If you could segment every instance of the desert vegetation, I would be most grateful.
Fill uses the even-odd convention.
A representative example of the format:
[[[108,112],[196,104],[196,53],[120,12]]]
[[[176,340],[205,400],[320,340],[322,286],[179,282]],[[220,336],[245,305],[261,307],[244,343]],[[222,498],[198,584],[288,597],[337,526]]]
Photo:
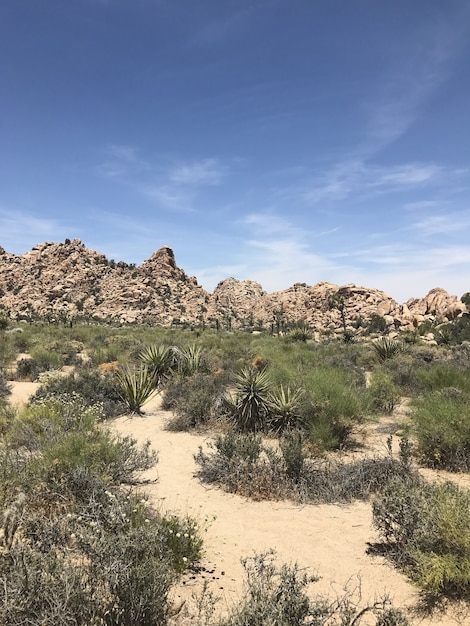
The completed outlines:
[[[457,473],[470,471],[470,348],[461,340],[462,323],[445,327],[440,342],[424,343],[418,332],[409,337],[375,337],[359,342],[326,337],[314,342],[312,330],[297,324],[283,336],[146,327],[24,325],[14,329],[8,321],[0,328],[0,502],[4,512],[0,564],[1,622],[11,624],[167,624],[171,611],[170,590],[184,571],[196,565],[204,548],[195,520],[160,513],[150,506],[139,483],[142,473],[159,459],[150,446],[113,434],[110,420],[127,412],[138,419],[148,398],[160,392],[163,407],[173,412],[168,429],[201,431],[212,435],[212,443],[195,455],[199,480],[254,499],[288,499],[300,504],[342,503],[357,499],[372,502],[374,522],[381,540],[370,549],[384,555],[430,596],[468,601],[470,580],[470,495],[452,482],[433,485],[422,478],[420,466]],[[359,624],[364,615],[374,615],[378,626],[409,623],[385,600],[364,608],[345,596],[334,605],[305,592],[311,582],[294,566],[277,566],[266,553],[246,562],[247,582],[245,601],[223,623],[208,610],[197,618],[200,624]],[[360,450],[364,434],[381,415],[393,416],[403,402],[408,406],[394,426],[399,450],[393,454],[391,437],[387,453],[350,459],[351,450]],[[39,380],[39,388],[27,406],[16,410],[7,404],[11,381]]]

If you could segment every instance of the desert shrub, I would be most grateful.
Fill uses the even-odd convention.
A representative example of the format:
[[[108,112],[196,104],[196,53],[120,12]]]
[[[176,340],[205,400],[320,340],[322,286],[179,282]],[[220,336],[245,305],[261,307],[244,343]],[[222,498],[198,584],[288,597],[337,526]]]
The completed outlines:
[[[417,373],[418,379],[424,391],[438,391],[447,388],[457,388],[470,394],[470,370],[466,368],[457,367],[450,365],[446,365],[437,363],[427,368],[420,369]]]
[[[149,444],[138,446],[136,441],[130,437],[121,438],[113,436],[99,425],[101,409],[99,406],[91,407],[85,406],[79,396],[67,397],[63,396],[26,407],[12,423],[8,435],[8,442],[11,448],[27,451],[25,470],[28,476],[23,480],[42,480],[52,483],[60,482],[64,475],[80,466],[88,467],[99,476],[118,483],[133,483],[136,479],[136,474],[153,466],[157,459]]]
[[[146,516],[138,520],[133,512],[137,505],[119,494],[105,491],[101,515],[93,515],[98,509],[96,500],[90,500],[91,508],[82,503],[66,515],[31,508],[27,501],[15,533],[21,534],[22,540],[9,545],[7,551],[0,554],[0,571],[2,578],[0,617],[2,623],[16,625],[27,624],[106,624],[113,626],[166,624],[169,605],[168,593],[177,576],[200,558],[201,542],[193,522],[172,517],[159,518],[145,505],[140,505],[139,513]],[[106,525],[105,510],[121,519],[121,524]]]
[[[1,367],[0,369],[0,401],[8,396],[11,392],[10,386],[7,379],[3,369]]]
[[[224,378],[209,374],[197,373],[190,376],[171,379],[165,387],[162,405],[164,409],[173,411],[175,416],[168,424],[169,430],[186,430],[203,426],[216,415],[218,402],[225,387]]]
[[[377,370],[373,371],[370,378],[369,392],[373,408],[380,412],[391,413],[400,401],[401,394],[399,388],[394,383],[390,374],[378,368]]]
[[[24,381],[25,380],[33,381],[36,380],[40,373],[49,370],[50,366],[44,367],[33,358],[23,358],[16,362],[16,379]]]
[[[465,341],[470,341],[470,313],[464,313],[463,315],[451,323],[450,323],[441,328],[446,331],[450,337],[450,341],[452,344],[457,345]]]
[[[402,612],[391,607],[389,599],[385,597],[369,605],[362,605],[360,595],[348,589],[342,596],[332,599],[311,593],[311,586],[320,579],[316,576],[309,575],[296,564],[276,565],[273,550],[242,560],[246,577],[245,589],[242,602],[232,609],[228,617],[218,622],[219,626],[299,626],[304,623],[313,626],[360,626],[364,620],[371,625],[369,615],[375,616],[375,626],[408,626],[409,623]]]
[[[426,394],[414,400],[412,404],[411,427],[417,441],[417,451],[423,463],[431,467],[448,469],[452,471],[470,471],[470,421],[468,417],[470,413],[470,394],[464,392],[457,388],[450,387]]]
[[[310,440],[315,447],[325,450],[338,448],[346,444],[356,425],[362,421],[368,410],[368,398],[365,387],[359,386],[356,382],[355,374],[341,368],[331,367],[316,368],[306,372],[299,381],[306,390],[308,401],[304,405],[302,416],[310,433]]]
[[[430,484],[416,477],[412,479],[393,479],[373,502],[373,515],[374,525],[378,529],[386,547],[386,555],[403,570],[421,587],[431,595],[448,595],[468,599],[470,595],[470,493],[459,489],[455,484],[449,482]]]
[[[380,368],[391,376],[393,381],[400,389],[403,395],[415,395],[421,391],[421,384],[418,375],[421,369],[427,367],[427,364],[418,362],[409,354],[401,354],[392,359],[387,359],[381,363]]]
[[[127,406],[131,413],[142,414],[142,405],[154,395],[157,393],[157,381],[153,370],[144,365],[137,367],[123,366],[115,373],[118,393]]]
[[[155,463],[156,458],[147,445],[140,447],[132,438],[114,438],[99,424],[100,407],[87,407],[80,396],[50,399],[27,407],[11,422],[0,451],[0,499],[3,508],[0,559],[0,623],[14,626],[56,624],[125,626],[132,624],[147,626],[167,623],[169,605],[168,594],[172,584],[180,574],[200,558],[202,543],[196,525],[191,519],[157,514],[140,494],[122,483],[134,483],[139,473]]]
[[[280,448],[284,463],[287,476],[294,481],[299,481],[305,469],[306,455],[304,448],[304,436],[301,430],[290,430],[285,431],[280,441]]]
[[[50,397],[55,397],[74,394],[80,395],[86,405],[91,406],[99,404],[103,407],[103,418],[113,417],[125,413],[127,406],[123,401],[117,389],[114,378],[111,374],[102,373],[97,370],[89,368],[83,368],[76,372],[66,376],[62,376],[47,378],[41,381],[41,385],[35,394],[31,397],[31,402],[37,402]]]
[[[393,477],[404,477],[414,475],[414,470],[410,467],[408,457],[402,453],[399,460],[391,457],[365,459],[356,462],[324,461],[306,458],[302,446],[302,437],[297,433],[289,433],[281,440],[280,453],[268,446],[263,445],[261,438],[257,435],[246,435],[232,431],[224,435],[219,435],[209,446],[211,451],[207,453],[200,449],[195,459],[199,467],[197,475],[204,482],[217,484],[227,491],[247,496],[256,499],[291,499],[298,502],[317,503],[349,502],[356,499],[366,499],[381,489]]]
[[[385,318],[375,313],[370,316],[367,326],[367,333],[371,334],[376,333],[382,334],[386,330],[387,326]]]

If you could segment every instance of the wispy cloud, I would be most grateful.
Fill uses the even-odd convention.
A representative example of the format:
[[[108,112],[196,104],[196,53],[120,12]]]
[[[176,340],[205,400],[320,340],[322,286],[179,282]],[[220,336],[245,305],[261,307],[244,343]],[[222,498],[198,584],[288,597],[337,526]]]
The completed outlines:
[[[466,236],[470,241],[470,210],[441,214],[429,215],[420,220],[413,223],[412,228],[422,235],[427,236],[441,235],[454,233],[462,236]]]
[[[369,115],[365,139],[360,148],[362,156],[371,156],[403,135],[417,119],[426,103],[445,83],[451,74],[454,61],[465,44],[468,36],[468,5],[461,10],[442,13],[439,17],[431,16],[424,20],[411,40],[402,42],[402,48],[394,53],[395,67],[384,72],[382,82],[376,95],[364,106]]]
[[[64,238],[70,236],[70,232],[77,232],[76,228],[73,229],[60,221],[52,219],[40,218],[35,215],[23,211],[0,208],[0,225],[1,239],[0,244],[8,251],[16,254],[23,253],[30,249],[35,245],[44,241],[49,240],[56,241]]]
[[[119,184],[128,186],[141,195],[154,201],[159,207],[172,211],[182,212],[194,210],[194,198],[206,188],[222,184],[231,172],[231,165],[213,157],[189,161],[166,156],[158,156],[153,158],[143,158],[138,149],[133,146],[114,144],[106,147],[104,151],[105,157],[96,169],[97,173],[101,176]]]
[[[187,185],[216,185],[220,184],[228,172],[227,166],[220,163],[215,159],[202,159],[202,160],[190,163],[178,165],[173,170],[169,172],[169,178],[172,183]]]
[[[300,191],[303,199],[309,203],[316,203],[331,200],[342,200],[353,194],[365,195],[373,193],[392,193],[410,189],[414,187],[434,186],[442,181],[444,177],[448,180],[457,178],[461,174],[461,170],[452,170],[437,164],[410,163],[390,166],[370,165],[363,161],[355,160],[337,163],[333,168],[310,182],[309,186]]]

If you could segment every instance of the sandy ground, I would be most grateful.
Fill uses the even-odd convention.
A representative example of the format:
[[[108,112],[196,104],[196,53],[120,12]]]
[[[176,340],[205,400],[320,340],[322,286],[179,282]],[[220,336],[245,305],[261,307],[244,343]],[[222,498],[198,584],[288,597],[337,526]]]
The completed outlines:
[[[368,543],[377,541],[378,537],[372,525],[371,503],[357,503],[349,505],[296,505],[290,502],[255,502],[200,483],[194,476],[196,466],[193,456],[208,440],[207,436],[185,433],[174,433],[164,429],[171,414],[160,409],[160,400],[157,396],[144,406],[144,416],[123,416],[113,421],[112,428],[121,435],[131,435],[142,443],[149,439],[159,455],[159,463],[142,477],[153,482],[142,486],[159,510],[188,514],[197,520],[204,533],[203,571],[194,577],[188,576],[174,591],[175,603],[185,599],[189,604],[192,593],[200,591],[204,579],[219,600],[220,611],[233,605],[242,594],[244,577],[241,559],[274,548],[279,562],[295,563],[322,578],[313,587],[313,591],[335,597],[344,593],[345,587],[362,596],[361,604],[370,603],[386,594],[392,598],[394,606],[407,608],[413,623],[424,626],[470,624],[470,613],[465,607],[423,616],[419,611],[419,592],[382,557],[367,555]],[[375,449],[384,449],[387,436],[394,427],[394,420],[387,419],[379,426],[371,440]],[[13,383],[12,404],[22,404],[34,391],[36,383]]]

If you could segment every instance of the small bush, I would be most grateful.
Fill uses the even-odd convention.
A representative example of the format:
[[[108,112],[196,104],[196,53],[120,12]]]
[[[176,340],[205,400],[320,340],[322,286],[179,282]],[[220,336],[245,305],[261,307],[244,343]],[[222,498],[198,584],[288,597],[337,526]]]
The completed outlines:
[[[207,454],[200,449],[195,459],[199,467],[197,475],[204,482],[217,484],[227,491],[247,496],[256,499],[289,499],[306,503],[317,503],[349,502],[355,499],[366,499],[379,490],[393,477],[403,477],[415,475],[404,455],[398,460],[391,457],[366,459],[352,463],[326,462],[306,458],[303,451],[301,436],[297,433],[286,434],[280,445],[281,450],[280,454],[271,448],[263,445],[260,437],[255,435],[245,435],[231,431],[225,435],[219,435],[210,446],[213,451]]]
[[[115,417],[126,412],[127,406],[123,401],[118,391],[113,376],[109,373],[101,373],[96,369],[85,368],[65,376],[46,377],[42,380],[39,388],[30,401],[34,403],[48,398],[74,395],[79,395],[87,406],[101,405],[103,409],[103,418]]]
[[[413,401],[411,417],[411,428],[417,439],[417,451],[423,463],[430,467],[447,469],[453,471],[470,471],[470,421],[468,417],[470,413],[470,395],[456,388],[443,388],[442,390],[429,393]]]
[[[169,430],[186,430],[203,426],[216,415],[217,404],[223,392],[224,384],[223,378],[208,374],[197,373],[183,378],[179,377],[174,378],[166,385],[162,405],[164,409],[173,411],[176,415],[168,424]]]
[[[219,626],[298,626],[305,624],[312,626],[331,626],[335,624],[345,626],[359,626],[365,621],[370,624],[369,615],[375,616],[375,626],[408,626],[409,622],[399,610],[391,608],[390,601],[386,597],[367,606],[362,606],[360,597],[352,591],[346,590],[343,596],[333,599],[311,594],[310,586],[317,581],[318,577],[309,575],[296,564],[291,565],[285,564],[278,566],[274,561],[274,553],[270,551],[242,561],[246,576],[245,591],[241,603],[233,609],[228,617],[219,622]]]
[[[0,400],[7,397],[11,392],[11,389],[4,372],[0,367]]]
[[[453,483],[429,484],[415,477],[412,479],[393,479],[373,502],[374,525],[379,531],[387,549],[386,554],[421,587],[432,596],[446,595],[466,599],[470,599],[470,492],[462,491]]]
[[[400,401],[401,394],[399,389],[393,381],[391,376],[387,372],[377,369],[371,375],[369,389],[368,389],[374,409],[380,412],[391,413]]]

